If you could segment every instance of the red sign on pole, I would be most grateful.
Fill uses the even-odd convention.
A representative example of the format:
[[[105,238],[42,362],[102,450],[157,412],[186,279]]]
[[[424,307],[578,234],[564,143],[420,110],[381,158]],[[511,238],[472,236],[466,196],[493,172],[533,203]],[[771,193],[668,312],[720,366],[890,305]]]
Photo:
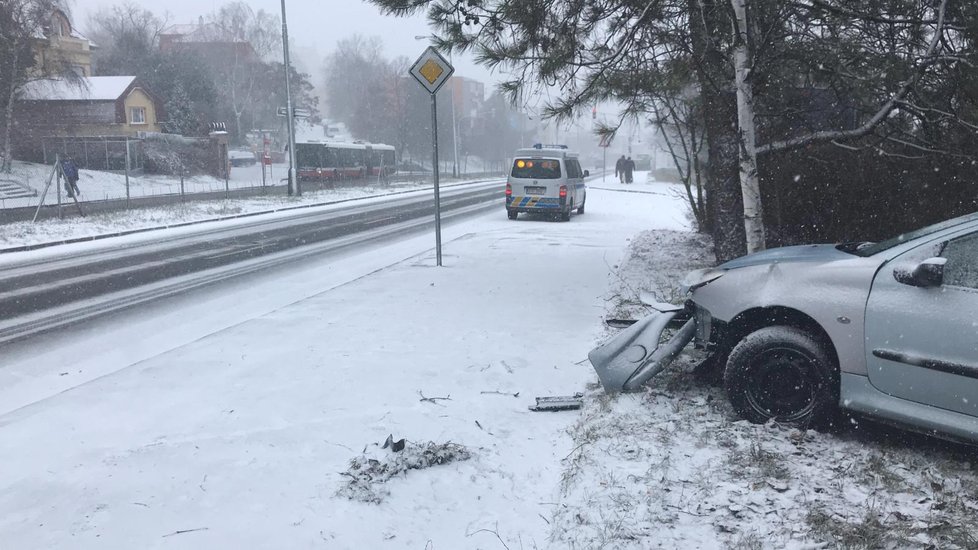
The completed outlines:
[[[613,134],[606,134],[601,136],[599,143],[599,147],[608,148],[613,140]]]

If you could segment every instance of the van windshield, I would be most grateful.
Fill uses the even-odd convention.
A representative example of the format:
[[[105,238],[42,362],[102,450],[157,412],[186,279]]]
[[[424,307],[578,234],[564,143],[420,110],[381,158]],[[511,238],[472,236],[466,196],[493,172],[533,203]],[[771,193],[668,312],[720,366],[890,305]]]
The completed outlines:
[[[557,179],[561,177],[561,172],[559,160],[547,159],[519,158],[521,159],[515,159],[512,172],[512,177],[516,178],[531,179]]]

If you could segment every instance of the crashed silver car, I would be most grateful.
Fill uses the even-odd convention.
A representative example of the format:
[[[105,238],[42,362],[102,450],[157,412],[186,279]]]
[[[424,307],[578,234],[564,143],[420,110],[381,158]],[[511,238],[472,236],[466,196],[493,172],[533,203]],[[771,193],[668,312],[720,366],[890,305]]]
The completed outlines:
[[[758,423],[770,420],[801,426],[825,421],[841,408],[914,429],[955,439],[978,441],[978,212],[919,229],[882,242],[797,246],[767,250],[689,274],[683,282],[688,300],[682,305],[652,304],[659,312],[640,320],[588,354],[606,391],[635,391],[663,369],[691,341],[708,351],[722,378],[731,404],[744,418]],[[681,326],[666,342],[660,342],[667,326]]]

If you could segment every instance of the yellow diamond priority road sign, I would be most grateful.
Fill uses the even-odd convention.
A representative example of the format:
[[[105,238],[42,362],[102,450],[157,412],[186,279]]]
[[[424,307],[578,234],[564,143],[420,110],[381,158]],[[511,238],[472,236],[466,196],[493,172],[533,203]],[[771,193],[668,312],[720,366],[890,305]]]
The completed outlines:
[[[413,65],[410,70],[410,74],[431,94],[436,93],[448,78],[453,74],[454,70],[451,64],[432,47],[428,47]]]

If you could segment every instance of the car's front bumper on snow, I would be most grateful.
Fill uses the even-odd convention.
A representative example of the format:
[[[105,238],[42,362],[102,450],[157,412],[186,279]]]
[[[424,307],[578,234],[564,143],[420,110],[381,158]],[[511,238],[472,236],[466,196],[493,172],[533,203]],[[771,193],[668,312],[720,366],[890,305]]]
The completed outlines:
[[[606,391],[613,392],[639,390],[644,383],[667,367],[696,335],[696,317],[689,318],[668,341],[661,343],[662,335],[666,328],[688,313],[681,311],[657,312],[640,320],[608,341],[592,350],[588,355],[590,361]]]

